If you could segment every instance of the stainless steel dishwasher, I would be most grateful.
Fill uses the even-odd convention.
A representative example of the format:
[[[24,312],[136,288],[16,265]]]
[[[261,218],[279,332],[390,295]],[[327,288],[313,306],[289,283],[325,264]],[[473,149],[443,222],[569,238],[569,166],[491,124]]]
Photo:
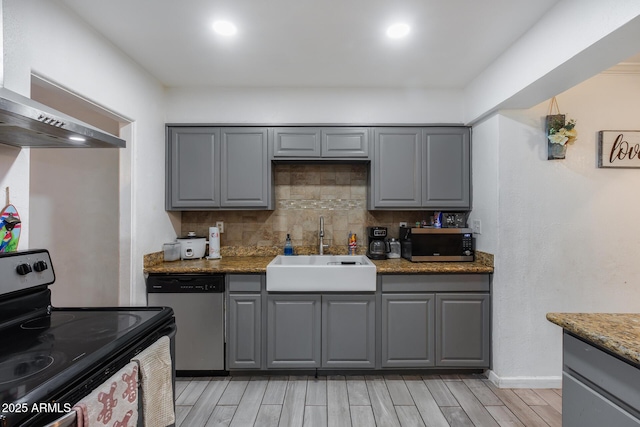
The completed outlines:
[[[175,340],[175,355],[176,375],[181,376],[201,376],[223,374],[225,369],[224,326],[224,296],[225,284],[224,275],[196,274],[150,274],[147,279],[148,306],[167,306],[173,309],[177,327],[177,332]]]

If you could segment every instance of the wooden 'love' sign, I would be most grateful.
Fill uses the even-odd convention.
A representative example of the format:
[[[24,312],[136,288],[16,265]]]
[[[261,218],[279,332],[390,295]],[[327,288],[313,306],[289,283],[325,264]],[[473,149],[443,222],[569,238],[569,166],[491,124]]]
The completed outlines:
[[[640,168],[640,131],[599,131],[598,167],[603,168]]]

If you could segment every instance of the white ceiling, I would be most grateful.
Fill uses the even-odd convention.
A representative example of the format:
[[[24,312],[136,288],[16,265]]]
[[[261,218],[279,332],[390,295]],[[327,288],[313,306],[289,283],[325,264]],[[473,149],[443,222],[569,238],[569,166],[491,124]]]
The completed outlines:
[[[271,87],[366,87],[389,88],[463,88],[546,13],[559,0],[399,0],[219,0],[60,0],[166,86]],[[384,34],[388,24],[399,20],[407,21],[412,28],[408,37],[401,40],[388,40]],[[238,34],[232,38],[223,38],[210,31],[214,19],[230,19],[238,26]]]

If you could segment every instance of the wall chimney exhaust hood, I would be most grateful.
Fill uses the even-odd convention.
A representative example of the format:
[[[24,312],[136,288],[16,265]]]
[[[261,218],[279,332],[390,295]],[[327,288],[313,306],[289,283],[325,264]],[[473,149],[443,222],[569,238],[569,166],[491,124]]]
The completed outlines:
[[[125,141],[115,136],[105,132],[28,98],[2,87],[0,91],[0,143],[20,147],[67,148],[125,148]]]

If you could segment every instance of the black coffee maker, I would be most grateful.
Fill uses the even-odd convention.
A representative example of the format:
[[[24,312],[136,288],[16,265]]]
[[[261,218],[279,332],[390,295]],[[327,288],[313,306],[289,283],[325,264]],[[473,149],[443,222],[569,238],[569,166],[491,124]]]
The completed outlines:
[[[370,259],[379,260],[387,259],[388,245],[386,241],[387,235],[387,228],[374,226],[375,227],[367,227],[367,255]]]

